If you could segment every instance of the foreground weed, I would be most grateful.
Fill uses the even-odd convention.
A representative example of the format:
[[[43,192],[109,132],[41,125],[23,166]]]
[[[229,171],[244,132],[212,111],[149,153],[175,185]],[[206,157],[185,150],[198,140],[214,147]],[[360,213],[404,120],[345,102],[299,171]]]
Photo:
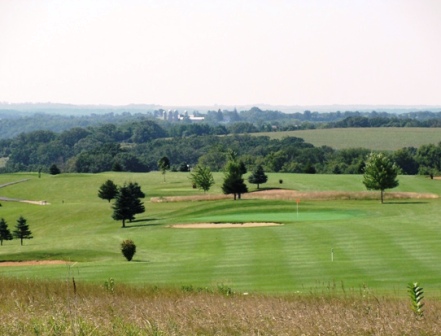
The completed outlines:
[[[113,278],[109,278],[109,280],[104,282],[104,286],[105,290],[112,294],[114,294],[115,288],[115,283]]]
[[[234,294],[233,290],[230,287],[223,284],[218,284],[217,289],[219,291],[217,292],[226,296],[230,296]]]
[[[424,297],[424,292],[422,286],[421,288],[417,282],[416,283],[412,283],[408,285],[408,290],[411,301],[411,306],[413,311],[417,317],[423,317],[424,314],[423,309],[424,304],[422,301]]]

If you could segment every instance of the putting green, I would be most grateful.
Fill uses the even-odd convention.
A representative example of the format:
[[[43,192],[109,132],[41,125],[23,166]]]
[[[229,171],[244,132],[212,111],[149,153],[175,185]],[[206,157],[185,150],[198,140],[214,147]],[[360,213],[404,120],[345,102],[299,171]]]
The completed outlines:
[[[214,215],[194,218],[195,221],[200,222],[214,222],[218,223],[229,222],[290,222],[317,221],[347,220],[356,217],[362,217],[366,215],[363,211],[351,210],[324,210],[322,211],[307,211],[305,212],[299,211],[299,213],[295,212],[265,212],[233,214],[226,214],[218,216]]]

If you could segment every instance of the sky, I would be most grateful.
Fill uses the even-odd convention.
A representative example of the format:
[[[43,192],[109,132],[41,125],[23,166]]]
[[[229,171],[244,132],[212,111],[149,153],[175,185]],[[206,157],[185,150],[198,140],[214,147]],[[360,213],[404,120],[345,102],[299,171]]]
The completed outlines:
[[[0,0],[0,102],[18,103],[31,102],[126,105],[143,103],[173,106],[206,105],[333,105],[441,105],[441,0],[273,0],[62,0]]]

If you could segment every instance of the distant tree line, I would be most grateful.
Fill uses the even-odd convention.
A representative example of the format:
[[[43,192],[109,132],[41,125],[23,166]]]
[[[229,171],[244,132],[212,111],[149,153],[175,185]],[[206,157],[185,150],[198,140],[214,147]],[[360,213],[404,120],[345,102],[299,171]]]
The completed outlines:
[[[217,127],[198,124],[178,126],[193,131],[200,130],[203,134],[169,137],[168,130],[152,120],[121,124],[107,124],[94,127],[76,127],[59,133],[44,130],[22,133],[11,139],[0,140],[0,157],[8,157],[6,165],[0,171],[5,172],[27,171],[96,173],[106,171],[146,172],[156,170],[188,171],[198,164],[208,167],[211,171],[222,171],[227,161],[229,151],[234,151],[237,155],[238,160],[242,161],[250,171],[260,165],[267,172],[318,173],[343,174],[358,174],[363,172],[365,159],[371,150],[360,148],[336,150],[327,146],[316,147],[297,137],[287,137],[279,140],[271,139],[266,136],[255,136],[234,134],[227,137],[204,133]],[[387,155],[396,163],[402,174],[436,174],[441,171],[441,144],[432,144],[414,148],[403,148]],[[169,161],[164,167],[160,158],[168,157]]]
[[[158,124],[164,132],[163,137],[182,137],[196,135],[216,135],[284,131],[317,128],[368,127],[441,127],[441,112],[423,111],[402,113],[398,114],[394,113],[373,111],[369,112],[351,111],[322,112],[308,111],[290,113],[268,110],[261,110],[257,106],[245,111],[227,110],[208,111],[204,113],[192,112],[198,116],[204,116],[204,123],[193,122],[188,118],[178,119],[174,121],[169,121],[159,118],[165,111],[159,110],[132,113],[128,112],[116,113],[112,112],[100,114],[94,113],[87,115],[61,115],[50,113],[23,114],[12,110],[0,110],[0,139],[12,139],[20,134],[43,130],[59,133],[76,128],[88,129],[113,124],[123,131],[123,137],[137,143],[146,141],[145,137],[146,133],[143,127],[139,128],[135,125],[151,122]],[[127,135],[136,130],[136,134]]]

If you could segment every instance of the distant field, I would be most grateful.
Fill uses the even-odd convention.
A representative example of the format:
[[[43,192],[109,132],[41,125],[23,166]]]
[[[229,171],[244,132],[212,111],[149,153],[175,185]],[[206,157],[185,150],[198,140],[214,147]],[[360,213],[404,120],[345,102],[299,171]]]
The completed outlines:
[[[293,136],[303,138],[306,142],[311,143],[315,146],[321,146],[325,145],[335,149],[354,148],[366,148],[374,150],[396,150],[405,147],[418,147],[425,144],[438,144],[441,140],[441,129],[437,128],[343,128],[341,129],[327,129],[305,130],[282,132],[254,133],[255,136],[264,135],[274,139],[280,139],[287,136]]]
[[[0,174],[0,184],[26,179],[28,181],[0,188],[0,196],[49,202],[43,206],[31,204],[2,201],[1,214],[12,230],[18,217],[22,215],[27,219],[34,237],[20,245],[18,240],[5,241],[0,248],[0,261],[36,260],[66,260],[71,265],[0,266],[0,277],[64,279],[72,275],[79,281],[102,283],[112,277],[116,282],[139,285],[213,287],[223,284],[239,291],[270,293],[308,293],[312,287],[316,291],[329,285],[354,289],[369,288],[381,293],[405,296],[407,283],[417,281],[421,283],[430,297],[441,297],[439,286],[441,254],[440,234],[441,199],[387,200],[383,206],[376,200],[343,200],[315,201],[299,199],[298,213],[296,201],[289,200],[244,199],[236,202],[231,199],[210,201],[150,202],[150,197],[160,197],[186,195],[204,195],[199,191],[191,188],[187,173],[166,173],[166,183],[159,172],[141,173],[108,173],[98,174],[63,174],[55,176],[32,174]],[[111,218],[111,204],[97,197],[97,190],[108,178],[119,184],[130,181],[138,182],[147,196],[144,202],[147,210],[125,229]],[[364,190],[360,175],[323,175],[269,174],[269,182],[261,187],[293,189],[306,192],[319,191],[341,191],[358,192]],[[276,221],[282,226],[226,229],[172,229],[169,225],[183,223],[209,222]],[[419,192],[441,194],[441,181],[428,179],[420,176],[401,176],[398,191]],[[138,249],[132,262],[126,262],[119,249],[122,239],[133,239]],[[216,184],[209,194],[214,195],[220,193],[222,174],[215,173]]]

